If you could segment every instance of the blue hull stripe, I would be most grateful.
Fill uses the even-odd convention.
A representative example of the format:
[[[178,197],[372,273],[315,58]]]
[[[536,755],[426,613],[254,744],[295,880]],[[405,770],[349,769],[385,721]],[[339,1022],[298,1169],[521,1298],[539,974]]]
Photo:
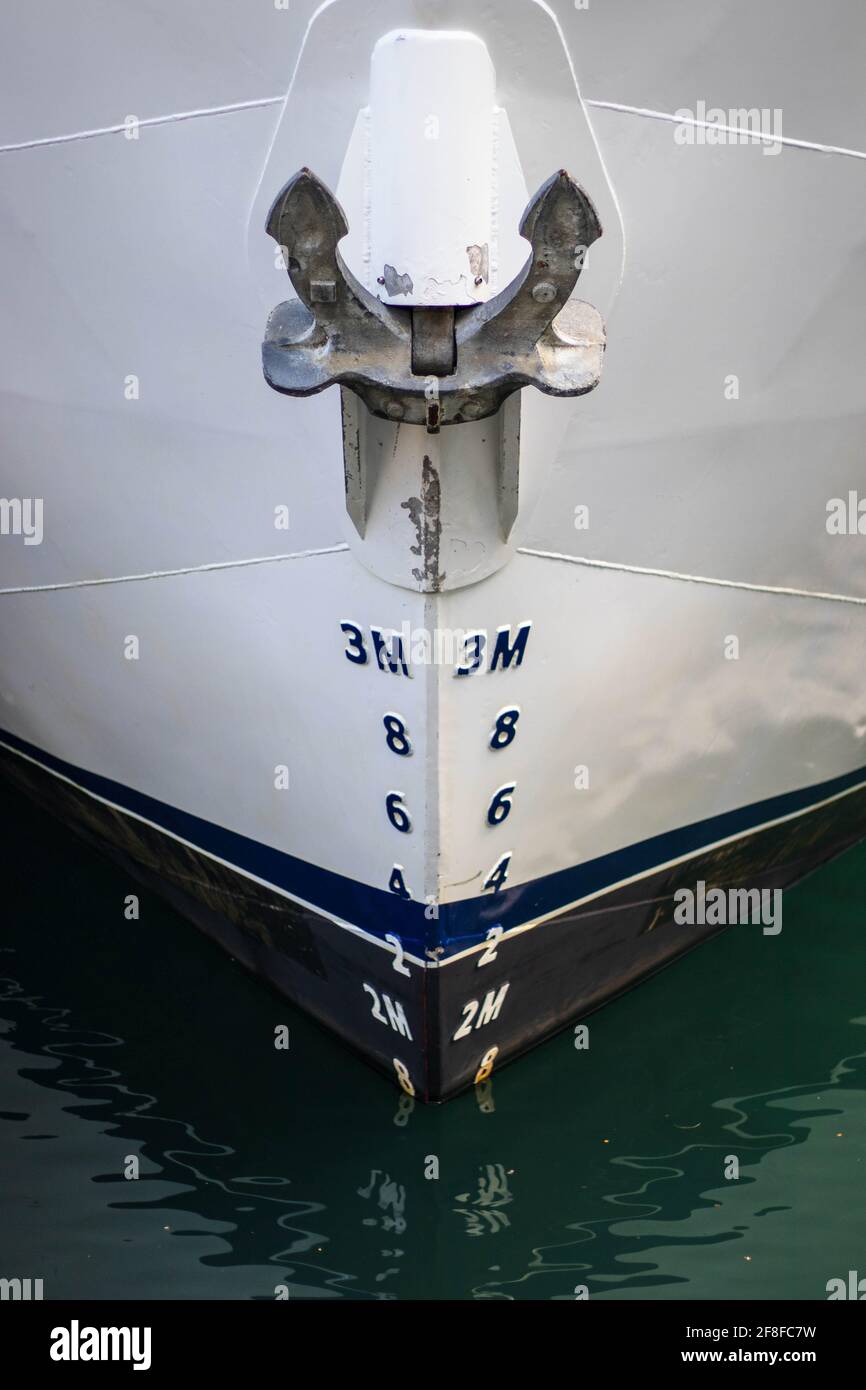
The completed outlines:
[[[388,933],[399,936],[406,950],[423,958],[425,948],[444,947],[444,957],[482,941],[491,925],[501,925],[506,931],[538,918],[550,916],[578,901],[674,860],[695,854],[718,841],[741,836],[769,822],[809,810],[818,803],[866,783],[866,768],[654,836],[631,846],[515,887],[441,906],[437,920],[427,920],[424,905],[402,900],[386,890],[374,888],[314,865],[164,803],[111,780],[68,763],[0,729],[0,742],[85,790],[149,822],[234,867],[382,940]]]

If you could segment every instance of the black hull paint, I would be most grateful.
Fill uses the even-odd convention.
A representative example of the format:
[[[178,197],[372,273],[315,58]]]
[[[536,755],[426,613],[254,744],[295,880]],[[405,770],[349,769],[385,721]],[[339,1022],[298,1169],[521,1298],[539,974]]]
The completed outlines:
[[[497,943],[495,959],[480,967],[478,950],[428,970],[410,962],[408,976],[397,971],[392,951],[291,900],[152,826],[100,801],[33,763],[0,749],[0,769],[18,787],[157,892],[255,974],[334,1031],[395,1082],[401,1065],[419,1099],[439,1102],[472,1085],[494,1049],[493,1070],[586,1015],[726,927],[676,925],[673,918],[675,892],[703,880],[710,887],[785,888],[866,836],[866,788],[779,824],[755,831],[610,891]],[[766,953],[778,948],[763,936],[760,924],[736,928],[753,934],[756,970],[766,969]],[[486,998],[492,1002],[508,986],[495,1019],[478,1026]]]

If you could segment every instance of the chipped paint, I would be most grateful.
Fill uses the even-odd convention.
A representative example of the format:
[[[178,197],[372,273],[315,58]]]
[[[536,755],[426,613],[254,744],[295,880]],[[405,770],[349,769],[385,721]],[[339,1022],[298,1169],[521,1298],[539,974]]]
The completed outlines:
[[[401,274],[392,265],[385,265],[382,276],[379,283],[384,285],[386,292],[388,296],[410,295],[414,288],[413,281],[409,273]]]
[[[469,260],[470,272],[476,285],[483,283],[489,283],[489,244],[485,243],[481,245],[471,245],[466,248]]]
[[[411,553],[421,559],[423,565],[412,569],[413,578],[428,592],[440,592],[446,576],[439,573],[441,533],[441,488],[439,474],[430,457],[425,455],[422,467],[421,497],[412,497],[401,503],[401,507],[408,511],[410,519],[416,530],[416,544],[410,547]]]

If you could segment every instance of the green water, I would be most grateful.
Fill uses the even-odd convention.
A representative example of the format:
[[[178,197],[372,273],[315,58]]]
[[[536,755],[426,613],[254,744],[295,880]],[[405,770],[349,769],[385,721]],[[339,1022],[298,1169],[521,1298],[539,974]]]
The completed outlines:
[[[20,798],[2,791],[7,857],[0,967],[0,1276],[43,1278],[45,1298],[271,1298],[282,1283],[294,1299],[569,1299],[584,1285],[592,1298],[824,1298],[827,1279],[866,1272],[866,970],[866,846],[859,847],[784,895],[784,931],[773,939],[750,927],[734,928],[591,1018],[589,1050],[577,1051],[570,1031],[500,1072],[490,1090],[432,1108],[410,1102],[324,1031],[252,979],[151,894],[141,894],[141,920],[125,921],[122,901],[136,887],[125,875]],[[290,1049],[275,1051],[274,1028],[289,1025]],[[138,1181],[123,1178],[128,1155],[141,1160]],[[739,1180],[724,1177],[729,1155],[739,1160]]]

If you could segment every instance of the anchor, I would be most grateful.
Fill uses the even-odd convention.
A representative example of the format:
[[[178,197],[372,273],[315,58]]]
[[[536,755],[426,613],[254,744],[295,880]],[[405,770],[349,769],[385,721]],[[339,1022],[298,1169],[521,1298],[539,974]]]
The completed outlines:
[[[556,408],[539,399],[524,404],[524,387],[550,397],[581,397],[599,384],[606,334],[600,311],[573,294],[590,248],[603,232],[593,202],[570,173],[561,168],[543,183],[520,216],[514,193],[523,176],[505,112],[496,107],[494,71],[484,43],[472,34],[394,30],[376,43],[371,62],[370,106],[349,146],[340,187],[352,200],[354,228],[334,193],[306,166],[289,179],[269,208],[265,229],[278,245],[296,296],[271,310],[262,347],[264,377],[275,391],[301,398],[340,386],[348,544],[360,563],[381,579],[419,592],[436,593],[477,583],[506,565],[517,547],[512,535],[521,507],[527,516],[554,446]],[[458,104],[427,140],[427,124],[405,110],[410,90],[435,109],[435,93],[450,89],[455,69],[466,75]]]
[[[589,248],[602,232],[593,204],[578,183],[563,169],[546,181],[528,205],[519,232],[531,244],[531,254],[521,273],[496,298],[470,307],[396,307],[382,303],[354,279],[337,248],[350,229],[335,195],[308,169],[302,169],[286,184],[271,207],[266,230],[282,249],[296,297],[278,305],[269,316],[263,348],[264,376],[272,388],[290,396],[309,396],[336,384],[349,388],[379,418],[425,426],[428,432],[493,416],[513,392],[530,385],[549,395],[570,397],[588,393],[599,383],[605,339],[602,318],[590,304],[571,298]]]

